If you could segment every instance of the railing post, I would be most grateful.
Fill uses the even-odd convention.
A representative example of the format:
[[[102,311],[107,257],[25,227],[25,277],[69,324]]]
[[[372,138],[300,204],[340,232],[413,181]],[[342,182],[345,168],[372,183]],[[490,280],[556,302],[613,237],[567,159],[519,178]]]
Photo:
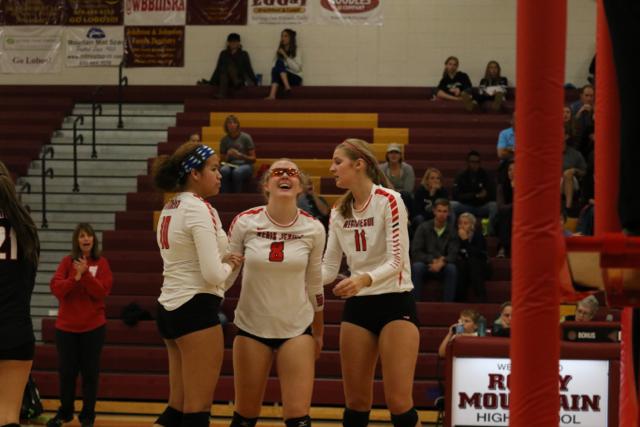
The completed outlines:
[[[79,121],[81,125],[84,124],[84,116],[80,115],[74,120],[73,127],[73,178],[74,182],[72,192],[79,192],[78,178],[77,155],[77,142],[80,142],[82,144],[84,139],[82,134],[77,134],[77,125]]]
[[[46,199],[46,177],[53,178],[53,169],[46,167],[46,159],[50,154],[50,158],[54,158],[54,150],[52,146],[47,146],[42,150],[41,161],[41,178],[42,213],[42,228],[48,228],[47,212]]]
[[[20,183],[20,179],[19,181],[20,189],[19,188],[18,195],[18,199],[20,203],[24,205],[25,209],[30,213],[31,213],[31,207],[27,204],[23,204],[22,201],[22,195],[26,193],[27,194],[31,194],[31,185],[30,183],[25,181]]]
[[[123,56],[123,58],[119,65],[118,91],[118,128],[120,129],[124,128],[124,125],[122,117],[123,87],[128,86],[128,77],[123,76],[123,69],[125,64],[125,60]]]
[[[102,88],[99,85],[93,93],[92,110],[92,153],[91,157],[95,159],[98,157],[96,147],[96,112],[99,112],[100,115],[102,115],[102,104],[97,103],[96,99]]]

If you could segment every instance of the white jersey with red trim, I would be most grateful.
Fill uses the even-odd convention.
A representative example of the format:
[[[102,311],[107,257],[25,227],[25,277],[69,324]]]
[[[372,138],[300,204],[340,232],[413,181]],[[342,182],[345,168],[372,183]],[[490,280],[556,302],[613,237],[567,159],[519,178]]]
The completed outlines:
[[[408,221],[406,209],[399,193],[378,185],[373,185],[367,202],[361,210],[352,209],[353,218],[344,218],[335,207],[331,211],[328,242],[323,261],[323,282],[328,285],[336,279],[344,252],[352,276],[367,274],[372,278],[371,286],[360,289],[358,296],[410,291],[413,287],[411,279],[409,252]]]
[[[157,227],[157,240],[164,266],[163,274],[164,278],[160,296],[158,300],[166,310],[174,310],[199,293],[208,293],[224,297],[224,284],[232,269],[230,265],[222,262],[222,258],[228,251],[228,241],[217,212],[207,201],[191,193],[184,192],[178,194],[165,205],[161,213]]]
[[[239,213],[233,221],[229,231],[231,251],[243,253],[245,257],[243,271],[241,292],[235,314],[234,322],[240,329],[263,338],[288,338],[300,335],[311,325],[314,317],[314,311],[322,311],[324,304],[324,293],[321,274],[322,254],[326,238],[323,224],[299,208],[297,217],[288,225],[279,225],[269,217],[265,205]],[[235,274],[227,280],[228,286],[232,285],[235,279]]]

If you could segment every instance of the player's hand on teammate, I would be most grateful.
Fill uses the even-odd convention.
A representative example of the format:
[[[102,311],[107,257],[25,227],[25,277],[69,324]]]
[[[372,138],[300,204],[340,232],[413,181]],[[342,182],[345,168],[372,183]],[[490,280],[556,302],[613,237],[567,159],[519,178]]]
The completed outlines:
[[[244,256],[238,253],[228,253],[227,255],[223,256],[222,261],[223,263],[227,263],[231,266],[233,270],[235,270],[241,266],[244,261]]]
[[[343,298],[348,298],[353,296],[357,294],[362,288],[370,286],[372,281],[371,277],[367,274],[360,275],[346,278],[340,281],[333,289],[333,293],[337,296]]]

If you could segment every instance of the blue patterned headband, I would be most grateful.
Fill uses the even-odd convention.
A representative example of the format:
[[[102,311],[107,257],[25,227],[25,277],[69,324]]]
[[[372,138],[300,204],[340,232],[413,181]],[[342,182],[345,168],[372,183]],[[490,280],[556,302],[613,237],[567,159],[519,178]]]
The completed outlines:
[[[208,158],[215,154],[214,150],[208,146],[204,145],[199,145],[197,149],[194,152],[181,162],[180,166],[179,177],[181,179],[190,173],[192,170],[197,168],[204,164]]]

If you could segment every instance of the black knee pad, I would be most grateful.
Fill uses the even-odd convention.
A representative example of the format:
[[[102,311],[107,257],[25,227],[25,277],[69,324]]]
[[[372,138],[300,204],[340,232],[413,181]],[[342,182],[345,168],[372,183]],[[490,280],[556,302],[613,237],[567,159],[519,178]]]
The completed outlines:
[[[159,416],[155,422],[155,424],[161,425],[167,427],[180,427],[182,419],[183,413],[169,406],[167,406],[164,412]]]
[[[308,414],[306,416],[295,418],[286,419],[285,422],[286,427],[310,427],[311,425],[311,419]]]
[[[343,427],[366,427],[369,421],[370,411],[358,411],[347,408],[345,408],[343,415]]]
[[[413,408],[402,414],[391,414],[391,419],[394,427],[415,427],[419,419],[417,411]]]
[[[258,418],[246,418],[242,416],[238,413],[234,411],[232,420],[230,426],[231,427],[253,427],[256,425]]]
[[[198,412],[196,413],[184,413],[182,417],[181,427],[209,427],[210,416],[209,412]]]

